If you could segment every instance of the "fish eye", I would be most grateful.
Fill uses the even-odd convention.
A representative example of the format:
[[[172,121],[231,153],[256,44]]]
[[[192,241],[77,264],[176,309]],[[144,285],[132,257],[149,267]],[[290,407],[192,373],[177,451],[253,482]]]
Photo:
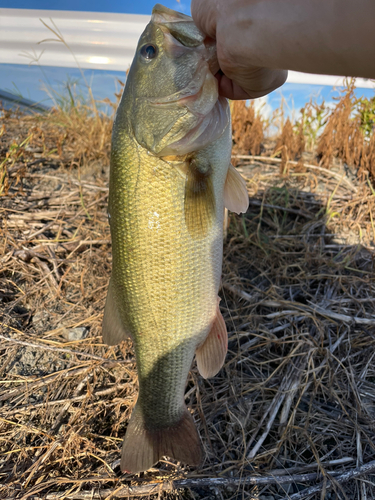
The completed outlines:
[[[151,44],[145,44],[147,45],[142,46],[140,50],[140,54],[143,55],[141,56],[147,60],[150,60],[156,57],[157,53],[157,48],[155,45]]]

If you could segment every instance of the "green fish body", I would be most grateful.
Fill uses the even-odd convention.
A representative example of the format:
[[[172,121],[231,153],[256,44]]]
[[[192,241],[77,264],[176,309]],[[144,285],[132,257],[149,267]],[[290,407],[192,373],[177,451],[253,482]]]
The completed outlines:
[[[221,274],[224,207],[245,212],[248,202],[246,187],[238,173],[230,166],[231,148],[231,133],[229,108],[225,99],[218,97],[216,81],[210,69],[215,60],[214,49],[204,44],[203,37],[189,17],[156,5],[151,21],[141,36],[115,120],[112,141],[109,206],[113,259],[111,276],[103,321],[103,339],[111,346],[131,336],[135,350],[139,382],[139,396],[131,417],[124,442],[121,463],[122,471],[137,472],[151,468],[164,454],[194,466],[201,461],[201,445],[193,420],[184,403],[184,393],[187,378],[195,353],[200,373],[206,378],[215,375],[223,364],[227,348],[227,331],[218,306],[218,292]]]

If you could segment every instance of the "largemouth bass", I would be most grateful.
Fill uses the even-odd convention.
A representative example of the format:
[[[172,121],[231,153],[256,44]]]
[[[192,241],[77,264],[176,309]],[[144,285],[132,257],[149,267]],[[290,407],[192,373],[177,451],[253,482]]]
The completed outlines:
[[[198,465],[202,459],[201,443],[191,415],[184,402],[186,380],[195,354],[199,371],[204,378],[214,376],[223,365],[227,349],[227,330],[217,302],[222,266],[223,224],[224,206],[239,213],[248,208],[248,194],[242,177],[231,165],[231,128],[229,107],[226,99],[218,96],[217,82],[213,74],[217,69],[215,46],[206,41],[190,17],[156,4],[150,22],[141,36],[116,116],[112,136],[109,199],[109,213],[112,241],[113,263],[103,321],[103,340],[111,346],[131,337],[134,345],[139,381],[139,395],[128,426],[122,452],[121,469],[128,472],[140,472],[149,468],[165,455],[191,465]]]

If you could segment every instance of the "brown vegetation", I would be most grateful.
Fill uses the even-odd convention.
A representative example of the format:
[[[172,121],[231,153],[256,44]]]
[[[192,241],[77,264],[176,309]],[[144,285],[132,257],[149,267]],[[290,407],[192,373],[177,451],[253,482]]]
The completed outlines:
[[[267,126],[252,108],[233,102],[234,160],[246,179],[251,198],[248,213],[240,217],[231,214],[225,247],[221,307],[229,332],[229,350],[225,366],[215,378],[204,382],[193,365],[188,382],[185,399],[196,421],[205,451],[205,462],[196,470],[165,459],[144,475],[121,475],[119,465],[121,443],[137,394],[137,374],[130,340],[112,348],[102,344],[101,323],[111,263],[109,228],[107,222],[108,171],[111,119],[95,114],[55,112],[45,117],[4,114],[0,126],[0,331],[0,498],[46,499],[145,498],[217,499],[306,500],[370,499],[375,497],[375,375],[374,364],[375,324],[374,221],[375,191],[366,174],[374,180],[375,142],[369,109],[365,122],[349,90],[333,111],[308,103],[297,126],[285,120],[278,138],[266,138]],[[331,150],[321,149],[330,136]]]
[[[272,154],[281,158],[281,172],[285,170],[290,161],[296,161],[303,165],[301,158],[306,150],[311,154],[310,163],[318,164],[329,169],[335,159],[340,160],[351,168],[355,168],[360,176],[370,176],[374,183],[375,177],[375,140],[374,136],[375,118],[375,99],[356,98],[354,93],[355,81],[348,82],[348,87],[343,91],[334,108],[327,107],[325,103],[319,104],[313,101],[308,102],[301,111],[301,117],[293,126],[289,118],[284,119],[283,109],[275,111],[274,115],[281,115],[281,124],[277,134],[272,137],[275,142]],[[269,121],[264,121],[256,111],[253,105],[246,105],[244,101],[231,102],[233,133],[233,153],[241,155],[259,155],[264,144],[264,138],[268,135]],[[273,118],[270,123],[275,123]]]
[[[233,101],[231,104],[232,124],[233,130],[233,140],[234,144],[233,149],[233,154],[245,152],[254,155],[259,155],[261,151],[261,147],[264,137],[264,124],[259,114],[257,114],[253,105],[246,105],[245,101]]]
[[[280,154],[282,161],[280,165],[281,173],[285,173],[289,160],[300,159],[305,149],[305,140],[303,132],[302,120],[295,132],[293,127],[289,118],[288,118],[285,123],[278,138],[277,139],[274,154],[276,155]]]

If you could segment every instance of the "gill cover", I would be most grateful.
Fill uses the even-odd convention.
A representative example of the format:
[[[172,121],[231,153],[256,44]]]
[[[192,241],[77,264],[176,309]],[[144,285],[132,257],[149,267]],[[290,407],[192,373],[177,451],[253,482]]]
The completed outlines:
[[[230,121],[229,107],[226,99],[218,96],[217,81],[213,74],[217,69],[216,51],[212,43],[206,43],[203,35],[198,29],[190,17],[157,4],[153,10],[151,21],[146,28],[140,39],[134,60],[128,76],[133,97],[131,116],[132,130],[138,143],[156,156],[184,155],[203,148],[221,135]]]

